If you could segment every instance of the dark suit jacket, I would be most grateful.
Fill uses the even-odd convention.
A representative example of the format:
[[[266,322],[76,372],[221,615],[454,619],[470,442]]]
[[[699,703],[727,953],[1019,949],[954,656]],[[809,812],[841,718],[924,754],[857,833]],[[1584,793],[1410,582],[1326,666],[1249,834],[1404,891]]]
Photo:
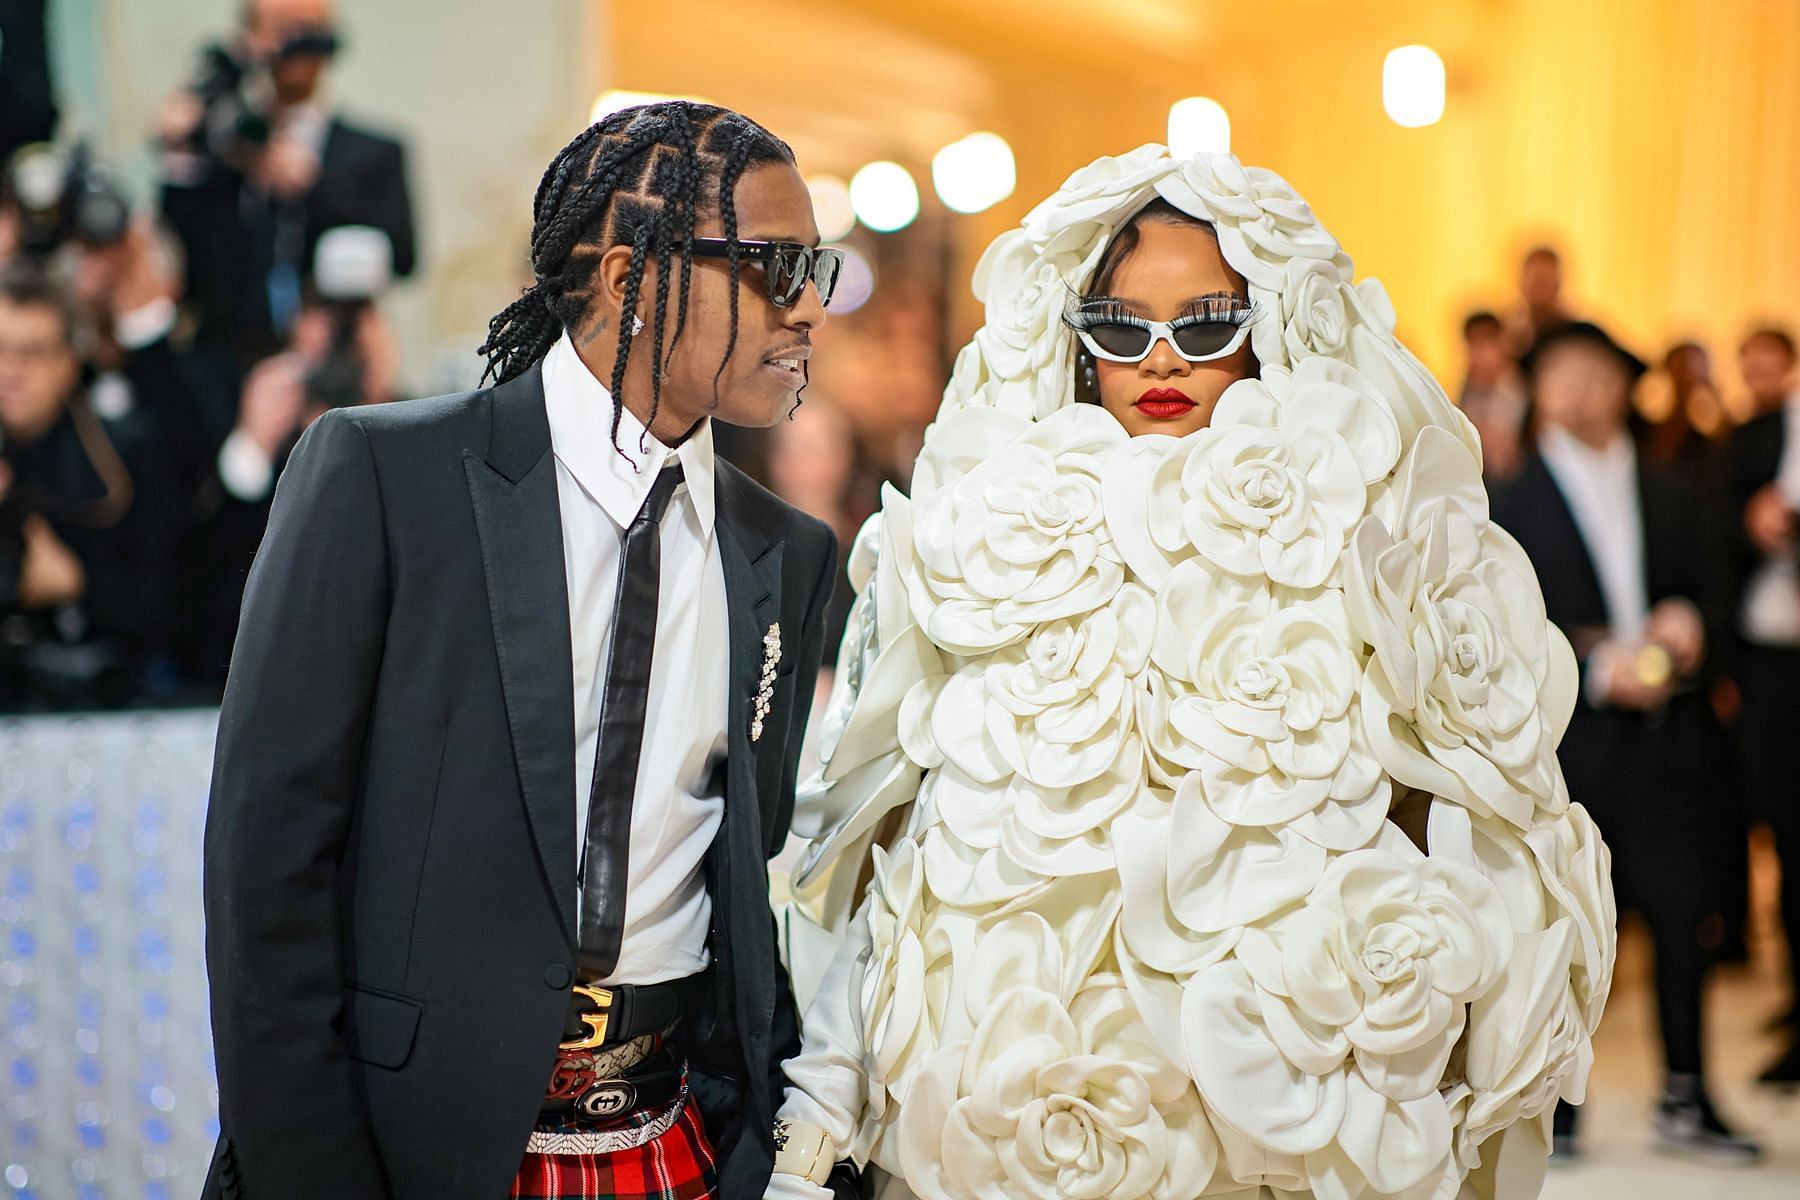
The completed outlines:
[[[327,413],[305,436],[281,478],[269,530],[250,579],[220,725],[205,852],[207,946],[223,1132],[207,1196],[432,1198],[504,1196],[540,1106],[569,1003],[577,920],[574,734],[570,629],[556,481],[539,368],[507,384],[475,393]],[[729,743],[724,821],[708,863],[718,1001],[683,1028],[728,1196],[759,1196],[773,1164],[771,1125],[780,1061],[799,1049],[792,997],[777,958],[766,863],[785,838],[836,555],[833,535],[718,461],[717,518],[730,624]],[[767,628],[778,621],[785,635],[771,709],[759,742],[748,738]]]
[[[197,336],[209,343],[229,346],[248,359],[280,349],[271,319],[267,283],[274,260],[277,219],[275,206],[260,197],[249,203],[244,178],[222,167],[200,183],[164,187],[163,210],[186,252],[187,300],[201,323]],[[368,225],[384,230],[392,241],[396,276],[410,275],[417,266],[416,238],[402,146],[398,141],[333,118],[322,149],[318,181],[299,201],[304,230],[303,274],[309,278],[319,235],[338,225]]]
[[[1729,446],[1729,491],[1730,543],[1736,551],[1734,562],[1734,582],[1741,589],[1763,560],[1763,554],[1750,540],[1742,521],[1744,510],[1752,495],[1776,479],[1786,440],[1785,416],[1780,408],[1756,416],[1734,431]]]
[[[1621,898],[1632,901],[1632,878],[1650,878],[1690,856],[1699,825],[1695,806],[1715,779],[1716,730],[1704,690],[1694,689],[1676,695],[1663,712],[1650,715],[1588,704],[1584,687],[1558,753],[1572,799],[1587,807],[1614,848]],[[1517,477],[1493,490],[1492,517],[1520,541],[1538,570],[1549,619],[1565,632],[1607,625],[1607,612],[1596,569],[1567,502],[1541,457],[1534,454]],[[1673,597],[1686,598],[1698,607],[1706,627],[1709,662],[1726,631],[1727,599],[1712,533],[1699,521],[1700,510],[1683,484],[1639,460],[1638,491],[1643,524],[1646,597],[1651,606]]]
[[[58,114],[52,82],[46,27],[47,0],[0,0],[0,162],[10,157],[15,150],[30,142],[49,141],[54,133]]]
[[[1731,498],[1740,508],[1752,494],[1775,479],[1785,443],[1785,416],[1780,408],[1755,416],[1734,431],[1730,444],[1731,466]]]

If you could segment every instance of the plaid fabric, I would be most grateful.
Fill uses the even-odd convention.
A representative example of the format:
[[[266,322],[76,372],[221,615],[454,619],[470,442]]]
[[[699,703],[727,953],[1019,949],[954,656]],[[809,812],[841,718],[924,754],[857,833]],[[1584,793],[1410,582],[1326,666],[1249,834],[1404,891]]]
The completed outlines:
[[[512,1200],[706,1200],[717,1196],[717,1171],[713,1149],[705,1134],[699,1107],[691,1095],[685,1099],[678,1119],[665,1133],[637,1148],[608,1154],[525,1154],[509,1195]],[[604,1125],[605,1130],[642,1128],[668,1109],[635,1113]],[[573,1123],[538,1126],[560,1132],[580,1132],[596,1127]]]

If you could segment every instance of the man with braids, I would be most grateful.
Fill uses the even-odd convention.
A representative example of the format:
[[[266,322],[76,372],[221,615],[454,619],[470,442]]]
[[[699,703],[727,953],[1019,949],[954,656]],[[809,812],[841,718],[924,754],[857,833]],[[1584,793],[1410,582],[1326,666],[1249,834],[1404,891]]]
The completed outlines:
[[[840,259],[821,248],[807,193],[788,146],[738,113],[679,101],[627,110],[588,128],[552,161],[536,194],[530,253],[536,281],[490,324],[488,387],[462,395],[326,414],[293,452],[249,586],[221,720],[206,846],[207,941],[220,1091],[221,1137],[205,1194],[256,1198],[760,1196],[774,1164],[773,1105],[782,1060],[798,1048],[793,999],[777,956],[765,861],[783,843],[836,563],[834,536],[714,457],[711,420],[768,426],[796,406]]]

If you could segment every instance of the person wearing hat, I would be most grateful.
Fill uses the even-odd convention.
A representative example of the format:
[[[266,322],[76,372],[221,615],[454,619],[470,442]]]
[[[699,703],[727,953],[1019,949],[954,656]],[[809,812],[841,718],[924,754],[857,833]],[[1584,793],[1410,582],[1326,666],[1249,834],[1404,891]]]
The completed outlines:
[[[1536,447],[1517,478],[1492,492],[1492,517],[1516,537],[1539,568],[1548,616],[1567,635],[1582,666],[1582,691],[1558,753],[1572,799],[1588,807],[1611,848],[1618,906],[1639,911],[1654,946],[1654,979],[1666,1077],[1654,1120],[1662,1148],[1717,1160],[1751,1163],[1760,1157],[1760,1146],[1727,1126],[1710,1100],[1702,1071],[1703,983],[1708,957],[1700,936],[1713,907],[1704,872],[1695,869],[1693,846],[1707,786],[1708,707],[1705,689],[1725,612],[1724,573],[1710,548],[1721,543],[1696,519],[1699,508],[1679,482],[1638,457],[1628,426],[1632,388],[1647,367],[1596,324],[1574,321],[1544,330],[1524,361],[1535,412]],[[1556,1118],[1555,1149],[1564,1156],[1575,1151],[1575,1110],[1562,1104]]]

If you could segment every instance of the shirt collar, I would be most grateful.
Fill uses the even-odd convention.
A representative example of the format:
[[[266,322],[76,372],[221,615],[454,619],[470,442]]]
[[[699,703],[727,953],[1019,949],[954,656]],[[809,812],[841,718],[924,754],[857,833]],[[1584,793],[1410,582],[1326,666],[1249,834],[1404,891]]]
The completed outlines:
[[[316,154],[322,154],[329,130],[330,119],[324,107],[316,100],[308,100],[285,108],[281,115],[284,134],[297,140]]]
[[[1623,432],[1618,433],[1605,447],[1597,449],[1578,439],[1560,427],[1546,426],[1540,436],[1541,451],[1545,457],[1559,464],[1579,465],[1588,469],[1618,474],[1630,470],[1635,464],[1635,453],[1630,437]]]
[[[544,358],[543,381],[553,452],[586,493],[621,527],[628,527],[644,503],[658,472],[674,457],[683,468],[686,492],[705,539],[712,535],[715,512],[715,456],[710,418],[703,419],[692,435],[673,451],[647,432],[628,407],[621,412],[616,450],[612,433],[613,400],[610,391],[588,370],[565,331]]]

